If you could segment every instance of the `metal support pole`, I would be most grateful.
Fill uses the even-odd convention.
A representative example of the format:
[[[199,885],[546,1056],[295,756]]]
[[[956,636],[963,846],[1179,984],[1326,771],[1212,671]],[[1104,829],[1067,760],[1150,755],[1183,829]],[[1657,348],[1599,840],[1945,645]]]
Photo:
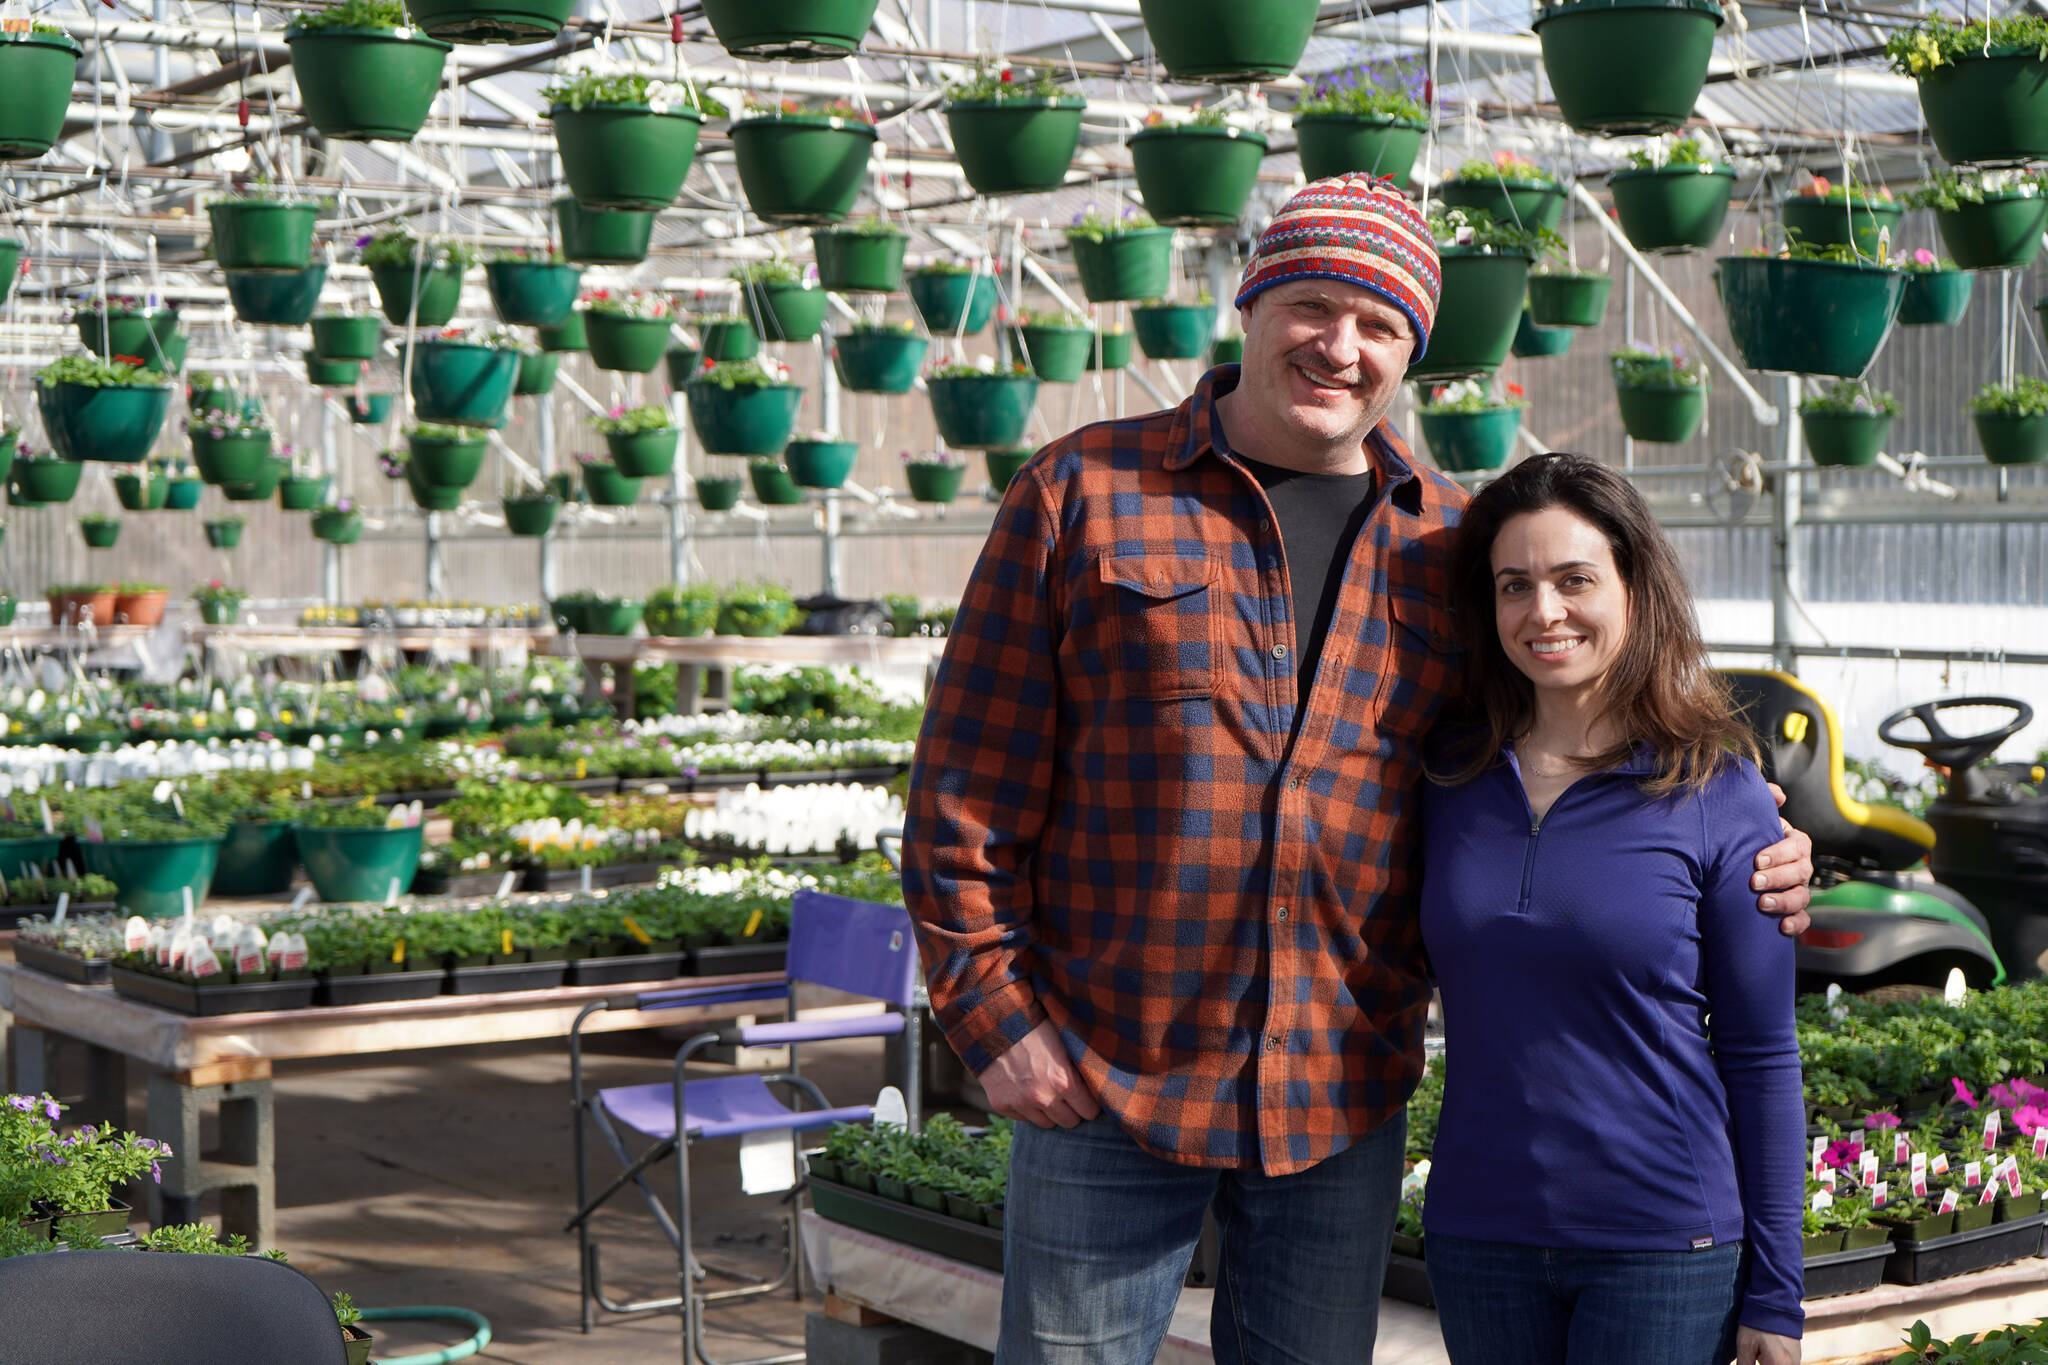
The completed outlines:
[[[1633,348],[1636,344],[1636,294],[1637,272],[1634,262],[1627,262],[1626,266],[1624,296],[1624,329],[1625,345]],[[1625,430],[1623,448],[1623,469],[1634,469],[1635,441]]]
[[[339,490],[339,465],[335,405],[330,401],[323,401],[320,410],[319,450],[321,471],[328,477],[330,489]],[[342,600],[341,567],[342,563],[340,546],[322,541],[322,597],[327,606],[338,606]]]
[[[825,491],[820,521],[821,545],[821,594],[835,598],[841,596],[840,531],[840,513],[839,498],[836,491]],[[820,409],[823,429],[835,436],[840,435],[840,387],[835,367],[830,360],[834,337],[829,318],[819,335]]]
[[[543,396],[539,411],[536,465],[544,482],[556,472],[556,440],[554,403],[551,396]],[[557,561],[554,535],[538,537],[540,593],[543,601],[550,602],[557,596]]]
[[[685,472],[692,432],[687,417],[684,394],[672,391],[669,398],[670,420],[678,428],[678,457],[672,469],[669,481],[670,497],[665,533],[667,545],[670,582],[683,585],[688,576],[689,515],[686,503],[686,488],[688,477]]]
[[[841,597],[841,494],[836,490],[828,490],[822,494],[821,538],[823,577],[821,592],[826,596]]]
[[[1798,538],[1803,482],[1796,474],[1788,471],[1770,475],[1773,510],[1771,591],[1773,660],[1777,670],[1797,674],[1797,656],[1794,645],[1796,601],[1803,592],[1803,571]],[[1785,416],[1774,434],[1774,463],[1782,467],[1796,465],[1803,447],[1798,409],[1802,381],[1796,376],[1778,376],[1776,394],[1779,411]]]
[[[443,559],[438,512],[428,512],[424,519],[425,567],[425,596],[430,601],[444,600],[443,569]]]

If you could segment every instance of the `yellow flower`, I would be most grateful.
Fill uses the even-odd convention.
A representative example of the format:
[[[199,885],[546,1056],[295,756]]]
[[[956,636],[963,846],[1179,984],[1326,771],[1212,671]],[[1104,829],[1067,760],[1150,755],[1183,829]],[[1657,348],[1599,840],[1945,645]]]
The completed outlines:
[[[280,712],[280,719],[286,723],[293,723],[295,720],[294,712],[290,709],[285,709]]]

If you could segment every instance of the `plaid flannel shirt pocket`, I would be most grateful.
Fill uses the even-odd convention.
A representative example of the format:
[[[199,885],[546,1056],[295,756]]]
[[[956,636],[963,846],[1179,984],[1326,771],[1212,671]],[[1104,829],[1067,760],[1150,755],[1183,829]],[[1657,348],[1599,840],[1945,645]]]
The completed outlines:
[[[1462,687],[1465,650],[1452,633],[1449,613],[1442,603],[1431,598],[1396,596],[1390,601],[1395,625],[1390,635],[1391,655],[1387,670],[1380,730],[1412,739],[1419,737],[1434,719],[1445,701]]]
[[[1208,698],[1215,694],[1223,645],[1218,584],[1221,569],[1215,557],[1105,556],[1097,562],[1103,612],[1113,644],[1111,675],[1126,697],[1136,700],[1170,700]]]

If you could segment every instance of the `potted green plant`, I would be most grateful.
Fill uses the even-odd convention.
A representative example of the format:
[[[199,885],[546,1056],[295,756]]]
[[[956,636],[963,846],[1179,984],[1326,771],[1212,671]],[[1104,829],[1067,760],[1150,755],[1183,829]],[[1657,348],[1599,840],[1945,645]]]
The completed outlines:
[[[339,546],[353,545],[360,540],[364,527],[362,512],[355,508],[351,499],[341,498],[334,502],[316,509],[310,519],[310,527],[316,539]]]
[[[53,584],[45,590],[52,624],[68,628],[76,628],[88,622],[101,629],[114,625],[116,593],[114,584]]]
[[[827,291],[814,285],[805,285],[802,268],[784,258],[744,264],[728,273],[740,284],[742,312],[755,321],[762,339],[777,342],[807,340],[816,337],[822,323],[827,302]]]
[[[562,196],[553,201],[564,254],[568,261],[584,264],[633,265],[644,261],[649,251],[656,210],[606,209],[582,206],[571,196]]]
[[[1042,67],[1021,81],[1012,67],[997,68],[983,62],[967,80],[947,83],[943,108],[961,169],[970,187],[978,194],[1038,193],[1057,189],[1064,181],[1077,146],[1086,99],[1062,92],[1052,66]]]
[[[1131,362],[1135,347],[1134,335],[1127,327],[1110,326],[1099,329],[1087,363],[1088,369],[1106,371],[1126,368]]]
[[[217,485],[247,482],[256,478],[272,451],[273,433],[268,415],[260,406],[252,408],[230,400],[230,407],[212,407],[192,414],[185,423],[196,467],[203,481]]]
[[[789,442],[783,454],[783,461],[790,477],[798,487],[829,490],[841,487],[851,472],[859,451],[858,442],[840,439],[830,432],[819,431]]]
[[[699,349],[678,343],[672,343],[664,353],[663,362],[671,391],[678,391],[701,366],[702,356]]]
[[[1972,423],[1987,459],[1997,465],[2037,464],[2048,458],[2048,382],[2032,376],[2017,376],[2010,385],[1986,384],[1970,401]]]
[[[407,12],[428,35],[449,42],[465,44],[528,44],[555,37],[575,8],[574,0],[406,0]]]
[[[655,210],[667,207],[677,196],[690,169],[705,116],[722,117],[727,111],[717,100],[701,96],[691,80],[676,85],[640,74],[581,71],[543,89],[540,96],[550,102],[549,115],[572,196],[585,208]]]
[[[361,377],[364,369],[364,362],[353,360],[337,360],[325,358],[312,351],[306,351],[303,356],[308,384],[317,388],[352,388]]]
[[[1409,369],[1409,379],[1438,380],[1494,372],[1507,356],[1520,321],[1530,268],[1540,252],[1558,242],[1546,229],[1519,228],[1473,209],[1452,209],[1429,219],[1440,260],[1440,301],[1424,355]]]
[[[1540,39],[1544,69],[1565,122],[1582,133],[1612,135],[1662,132],[1687,122],[1704,83],[1716,33],[1723,20],[1717,0],[1636,0],[1624,6],[1596,0],[1539,0],[1533,27]]]
[[[255,502],[270,500],[290,468],[290,459],[294,450],[289,445],[278,448],[271,457],[265,459],[252,478],[245,481],[228,481],[219,485],[223,497],[231,501]]]
[[[1512,454],[1526,404],[1519,396],[1501,397],[1484,384],[1467,381],[1432,388],[1426,401],[1417,406],[1417,419],[1430,453],[1442,471],[1449,473],[1496,469],[1505,465]]]
[[[1902,198],[1907,207],[1932,209],[1944,245],[1962,270],[2022,269],[2030,264],[2040,249],[2043,229],[2048,227],[2048,198],[2042,195],[2039,180],[2028,170],[1956,174],[1943,170]]]
[[[1421,70],[1404,67],[1359,67],[1315,76],[1293,108],[1292,122],[1304,175],[1312,181],[1350,173],[1390,176],[1400,184],[1408,180],[1428,126],[1422,99],[1425,83]]]
[[[944,444],[956,450],[979,450],[1014,447],[1022,443],[1040,382],[1027,366],[1015,365],[1006,370],[996,368],[993,360],[980,363],[953,363],[936,368],[927,375],[927,387],[936,424]]]
[[[1158,111],[1148,116],[1144,127],[1130,137],[1128,145],[1141,197],[1149,214],[1160,224],[1215,227],[1236,224],[1248,202],[1269,143],[1261,133],[1229,123],[1221,108],[1197,109],[1186,121],[1170,122]]]
[[[805,495],[779,459],[755,457],[749,460],[748,473],[757,500],[764,506],[785,506],[802,504]]]
[[[1215,301],[1203,290],[1192,303],[1178,303],[1156,298],[1131,309],[1132,330],[1139,348],[1148,358],[1159,360],[1179,360],[1199,358],[1206,355],[1214,334],[1216,315]]]
[[[327,272],[324,261],[296,271],[253,270],[226,270],[224,277],[233,310],[240,321],[257,325],[293,327],[306,325],[314,315]]]
[[[320,208],[318,202],[296,198],[280,187],[261,182],[232,194],[210,200],[206,206],[211,232],[211,254],[222,269],[249,270],[302,271],[310,264],[313,236]]]
[[[97,356],[110,361],[122,358],[139,367],[159,368],[163,365],[162,346],[178,331],[179,321],[175,309],[156,306],[152,300],[134,296],[114,295],[80,301],[71,316],[82,343]],[[0,42],[0,52],[9,45]]]
[[[109,361],[89,356],[64,357],[45,366],[36,376],[36,398],[45,429],[54,447],[68,459],[127,464],[144,461],[161,429],[172,391],[166,376],[122,354]]]
[[[1883,247],[1896,233],[1906,205],[1893,199],[1888,188],[1859,190],[1846,183],[1838,184],[1815,174],[1802,185],[1798,193],[1780,202],[1781,221],[1793,241],[1814,248],[1853,246],[1855,256],[1881,260],[1891,254]]]
[[[310,320],[313,353],[325,360],[367,362],[377,359],[384,323],[381,317],[370,314],[354,314],[337,309],[320,312]]]
[[[639,500],[643,480],[621,473],[611,461],[587,454],[579,454],[576,458],[580,468],[584,491],[589,501],[596,506],[631,506]]]
[[[638,599],[616,598],[593,592],[577,592],[558,597],[551,604],[559,626],[563,623],[585,635],[630,636],[642,620],[644,604]]]
[[[133,511],[160,510],[166,503],[170,489],[170,480],[161,468],[146,463],[133,470],[116,475],[113,482],[117,498],[124,510]]]
[[[122,523],[119,517],[104,513],[94,512],[80,516],[78,522],[81,535],[87,547],[93,549],[112,549],[117,542]]]
[[[1447,175],[1437,192],[1445,207],[1486,212],[1495,223],[1528,231],[1555,230],[1562,217],[1567,193],[1552,175],[1537,164],[1502,150],[1490,160],[1468,159]]]
[[[325,8],[295,12],[284,33],[304,114],[323,137],[344,140],[410,141],[423,125],[442,86],[442,69],[451,45],[415,31],[399,0],[346,0]]]
[[[1907,277],[1901,270],[1859,259],[1849,244],[1819,249],[1796,240],[1780,253],[1730,256],[1717,260],[1716,281],[1731,335],[1748,368],[1855,378],[1867,369],[1895,320]]]
[[[192,510],[197,507],[206,485],[191,466],[181,463],[167,469],[164,507],[171,510]]]
[[[1529,274],[1527,285],[1527,304],[1532,319],[1537,325],[1587,328],[1599,326],[1604,317],[1612,282],[1612,276],[1601,272],[1579,270],[1553,255]]]
[[[282,511],[316,512],[327,504],[333,478],[323,474],[302,474],[292,468],[280,479],[277,490],[278,505]]]
[[[154,626],[160,624],[165,611],[169,593],[168,585],[154,582],[138,581],[125,581],[116,585],[115,615],[117,623],[141,626]]]
[[[667,476],[673,468],[680,434],[674,425],[666,408],[658,405],[644,405],[636,408],[614,407],[607,415],[591,418],[591,426],[605,439],[611,461],[622,475],[631,478]]]
[[[716,625],[721,596],[715,586],[707,582],[694,582],[686,585],[666,584],[648,594],[643,617],[650,634],[663,637],[697,637],[707,633]]]
[[[1892,30],[1884,49],[1894,70],[1915,79],[1926,126],[1942,159],[1953,165],[2010,163],[2048,157],[2048,80],[2044,80],[2043,36],[2038,16],[2026,13],[1959,23],[1939,12],[1928,14],[1911,27]]]
[[[700,356],[703,361],[715,363],[750,360],[759,354],[760,336],[751,319],[738,313],[700,314],[696,319],[700,341]]]
[[[840,293],[890,293],[902,287],[904,256],[909,234],[877,217],[869,216],[838,227],[812,229],[812,240],[821,287]]]
[[[788,443],[803,396],[802,388],[790,382],[779,366],[772,370],[757,360],[714,364],[684,386],[688,411],[701,448],[712,454],[779,456]]]
[[[560,324],[537,326],[537,340],[544,351],[551,353],[563,353],[587,350],[587,337],[583,313],[574,310],[572,305],[572,310]]]
[[[1027,445],[1007,450],[989,450],[984,452],[984,460],[991,488],[999,495],[1005,492],[1018,473],[1035,453],[1035,448]]]
[[[1012,337],[1017,349],[1033,372],[1044,382],[1076,383],[1085,372],[1088,357],[1094,346],[1095,332],[1086,314],[1064,310],[1024,310],[1017,312]]]
[[[1871,390],[1865,383],[1841,379],[1824,390],[1806,396],[1799,405],[1802,430],[1809,453],[1817,466],[1869,468],[1884,447],[1900,405],[1891,393]]]
[[[248,599],[245,591],[226,585],[221,579],[213,579],[193,589],[191,599],[197,604],[203,623],[210,625],[231,625],[237,621],[242,604]]]
[[[52,147],[60,134],[72,91],[80,49],[75,40],[47,19],[31,19],[26,31],[8,33],[0,43],[0,89],[10,93],[0,110],[0,161],[38,158]]]
[[[1622,230],[1636,250],[1647,253],[1703,248],[1712,245],[1724,224],[1734,186],[1734,167],[1709,155],[1694,138],[1674,141],[1661,158],[1650,151],[1631,151],[1629,167],[1611,172],[1607,182]]]
[[[146,788],[142,792],[116,787],[92,793],[77,793],[65,804],[65,823],[76,832],[90,834],[89,820],[96,824],[102,837],[79,840],[87,872],[109,878],[117,885],[116,903],[124,912],[149,919],[182,916],[188,891],[193,905],[203,902],[211,883],[227,819],[214,814],[209,804],[195,802],[183,817],[169,801],[157,801]]]
[[[562,501],[551,491],[543,490],[509,495],[502,498],[501,505],[509,533],[515,536],[530,537],[542,537],[549,534],[559,515]]]
[[[584,294],[584,326],[592,363],[600,369],[645,373],[659,366],[668,345],[675,307],[669,296],[653,290],[604,288]]]
[[[441,488],[466,489],[477,478],[488,450],[488,435],[473,428],[422,422],[406,429],[408,470],[422,483]]]
[[[513,248],[496,250],[487,256],[484,266],[487,288],[500,320],[508,325],[557,326],[568,318],[577,299],[582,268],[568,263],[560,252],[537,248]]]
[[[69,502],[76,492],[84,467],[82,462],[65,459],[55,451],[44,451],[23,445],[17,447],[15,460],[8,474],[9,504],[19,507],[34,507]]]
[[[553,389],[559,372],[560,356],[556,353],[536,349],[520,353],[518,374],[514,386],[514,396],[538,396],[550,393]]]
[[[700,506],[707,512],[723,512],[732,510],[738,503],[745,482],[740,477],[718,477],[699,474],[693,481],[696,495]]]
[[[1092,205],[1076,215],[1065,231],[1085,295],[1092,303],[1131,301],[1163,297],[1169,289],[1173,229],[1160,227],[1132,205],[1119,217],[1105,216]]]
[[[722,594],[716,628],[716,634],[755,637],[781,636],[795,620],[797,612],[792,596],[786,588],[771,583],[743,583],[732,585]]]
[[[323,902],[382,901],[411,886],[422,848],[423,827],[416,806],[379,807],[371,796],[357,802],[302,806],[293,833],[297,856]]]
[[[911,391],[929,347],[929,339],[917,335],[913,324],[906,320],[893,322],[862,318],[856,321],[848,333],[833,338],[832,360],[841,385],[852,392],[899,394]]]
[[[411,374],[415,413],[422,422],[478,427],[500,426],[518,378],[521,357],[533,347],[510,329],[500,327],[448,328],[430,336],[417,337],[411,344]]]
[[[752,104],[731,124],[730,133],[742,189],[749,207],[761,220],[779,225],[810,225],[842,222],[865,181],[870,153],[878,137],[869,112],[843,101],[810,104],[786,98],[773,104]]]
[[[948,505],[958,497],[965,476],[965,458],[953,450],[914,452],[901,451],[900,458],[909,492],[914,500],[933,505]]]
[[[1954,325],[1967,310],[1974,288],[1974,275],[1957,267],[1953,260],[1937,258],[1933,252],[1919,247],[1898,263],[1908,276],[1897,317],[1900,326]]]
[[[1622,422],[1629,436],[1643,442],[1678,443],[1691,439],[1704,419],[1707,391],[1707,373],[1703,365],[1676,352],[1623,349],[1610,353],[1611,369]]]
[[[218,549],[233,549],[239,545],[246,521],[238,515],[207,519],[202,524],[209,546]]]
[[[369,272],[385,317],[397,327],[440,328],[453,319],[460,302],[463,274],[474,258],[471,249],[460,243],[422,241],[402,226],[379,232],[360,250],[359,261]]]
[[[1142,20],[1157,55],[1171,79],[1179,82],[1242,83],[1270,81],[1288,75],[1302,58],[1318,12],[1317,0],[1264,0],[1253,6],[1238,0],[1139,0]]]
[[[989,266],[985,261],[972,266],[951,261],[932,261],[910,272],[906,284],[914,306],[928,331],[937,336],[979,333],[993,316],[998,290]]]
[[[880,0],[800,0],[794,4],[764,6],[749,0],[706,0],[703,9],[719,42],[733,57],[755,61],[820,61],[847,57],[857,51],[872,21]]]

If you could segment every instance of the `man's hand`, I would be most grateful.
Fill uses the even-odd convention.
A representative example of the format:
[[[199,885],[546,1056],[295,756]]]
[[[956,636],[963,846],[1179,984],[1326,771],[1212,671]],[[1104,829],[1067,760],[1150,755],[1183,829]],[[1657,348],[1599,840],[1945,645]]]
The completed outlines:
[[[1811,898],[1808,884],[1814,875],[1811,838],[1781,818],[1781,826],[1785,837],[1756,856],[1755,865],[1758,870],[1751,879],[1752,889],[1761,892],[1757,906],[1762,913],[1781,916],[1780,931],[1787,936],[1796,936],[1810,926],[1811,920],[1805,912]],[[1784,791],[1774,782],[1768,787],[1781,808],[1786,799]]]
[[[1801,1343],[1797,1339],[1763,1332],[1747,1327],[1738,1327],[1736,1365],[1799,1365],[1801,1358]]]
[[[1070,1128],[1098,1116],[1100,1109],[1067,1056],[1051,1020],[1045,1020],[1004,1053],[978,1076],[993,1113],[1037,1126]]]

